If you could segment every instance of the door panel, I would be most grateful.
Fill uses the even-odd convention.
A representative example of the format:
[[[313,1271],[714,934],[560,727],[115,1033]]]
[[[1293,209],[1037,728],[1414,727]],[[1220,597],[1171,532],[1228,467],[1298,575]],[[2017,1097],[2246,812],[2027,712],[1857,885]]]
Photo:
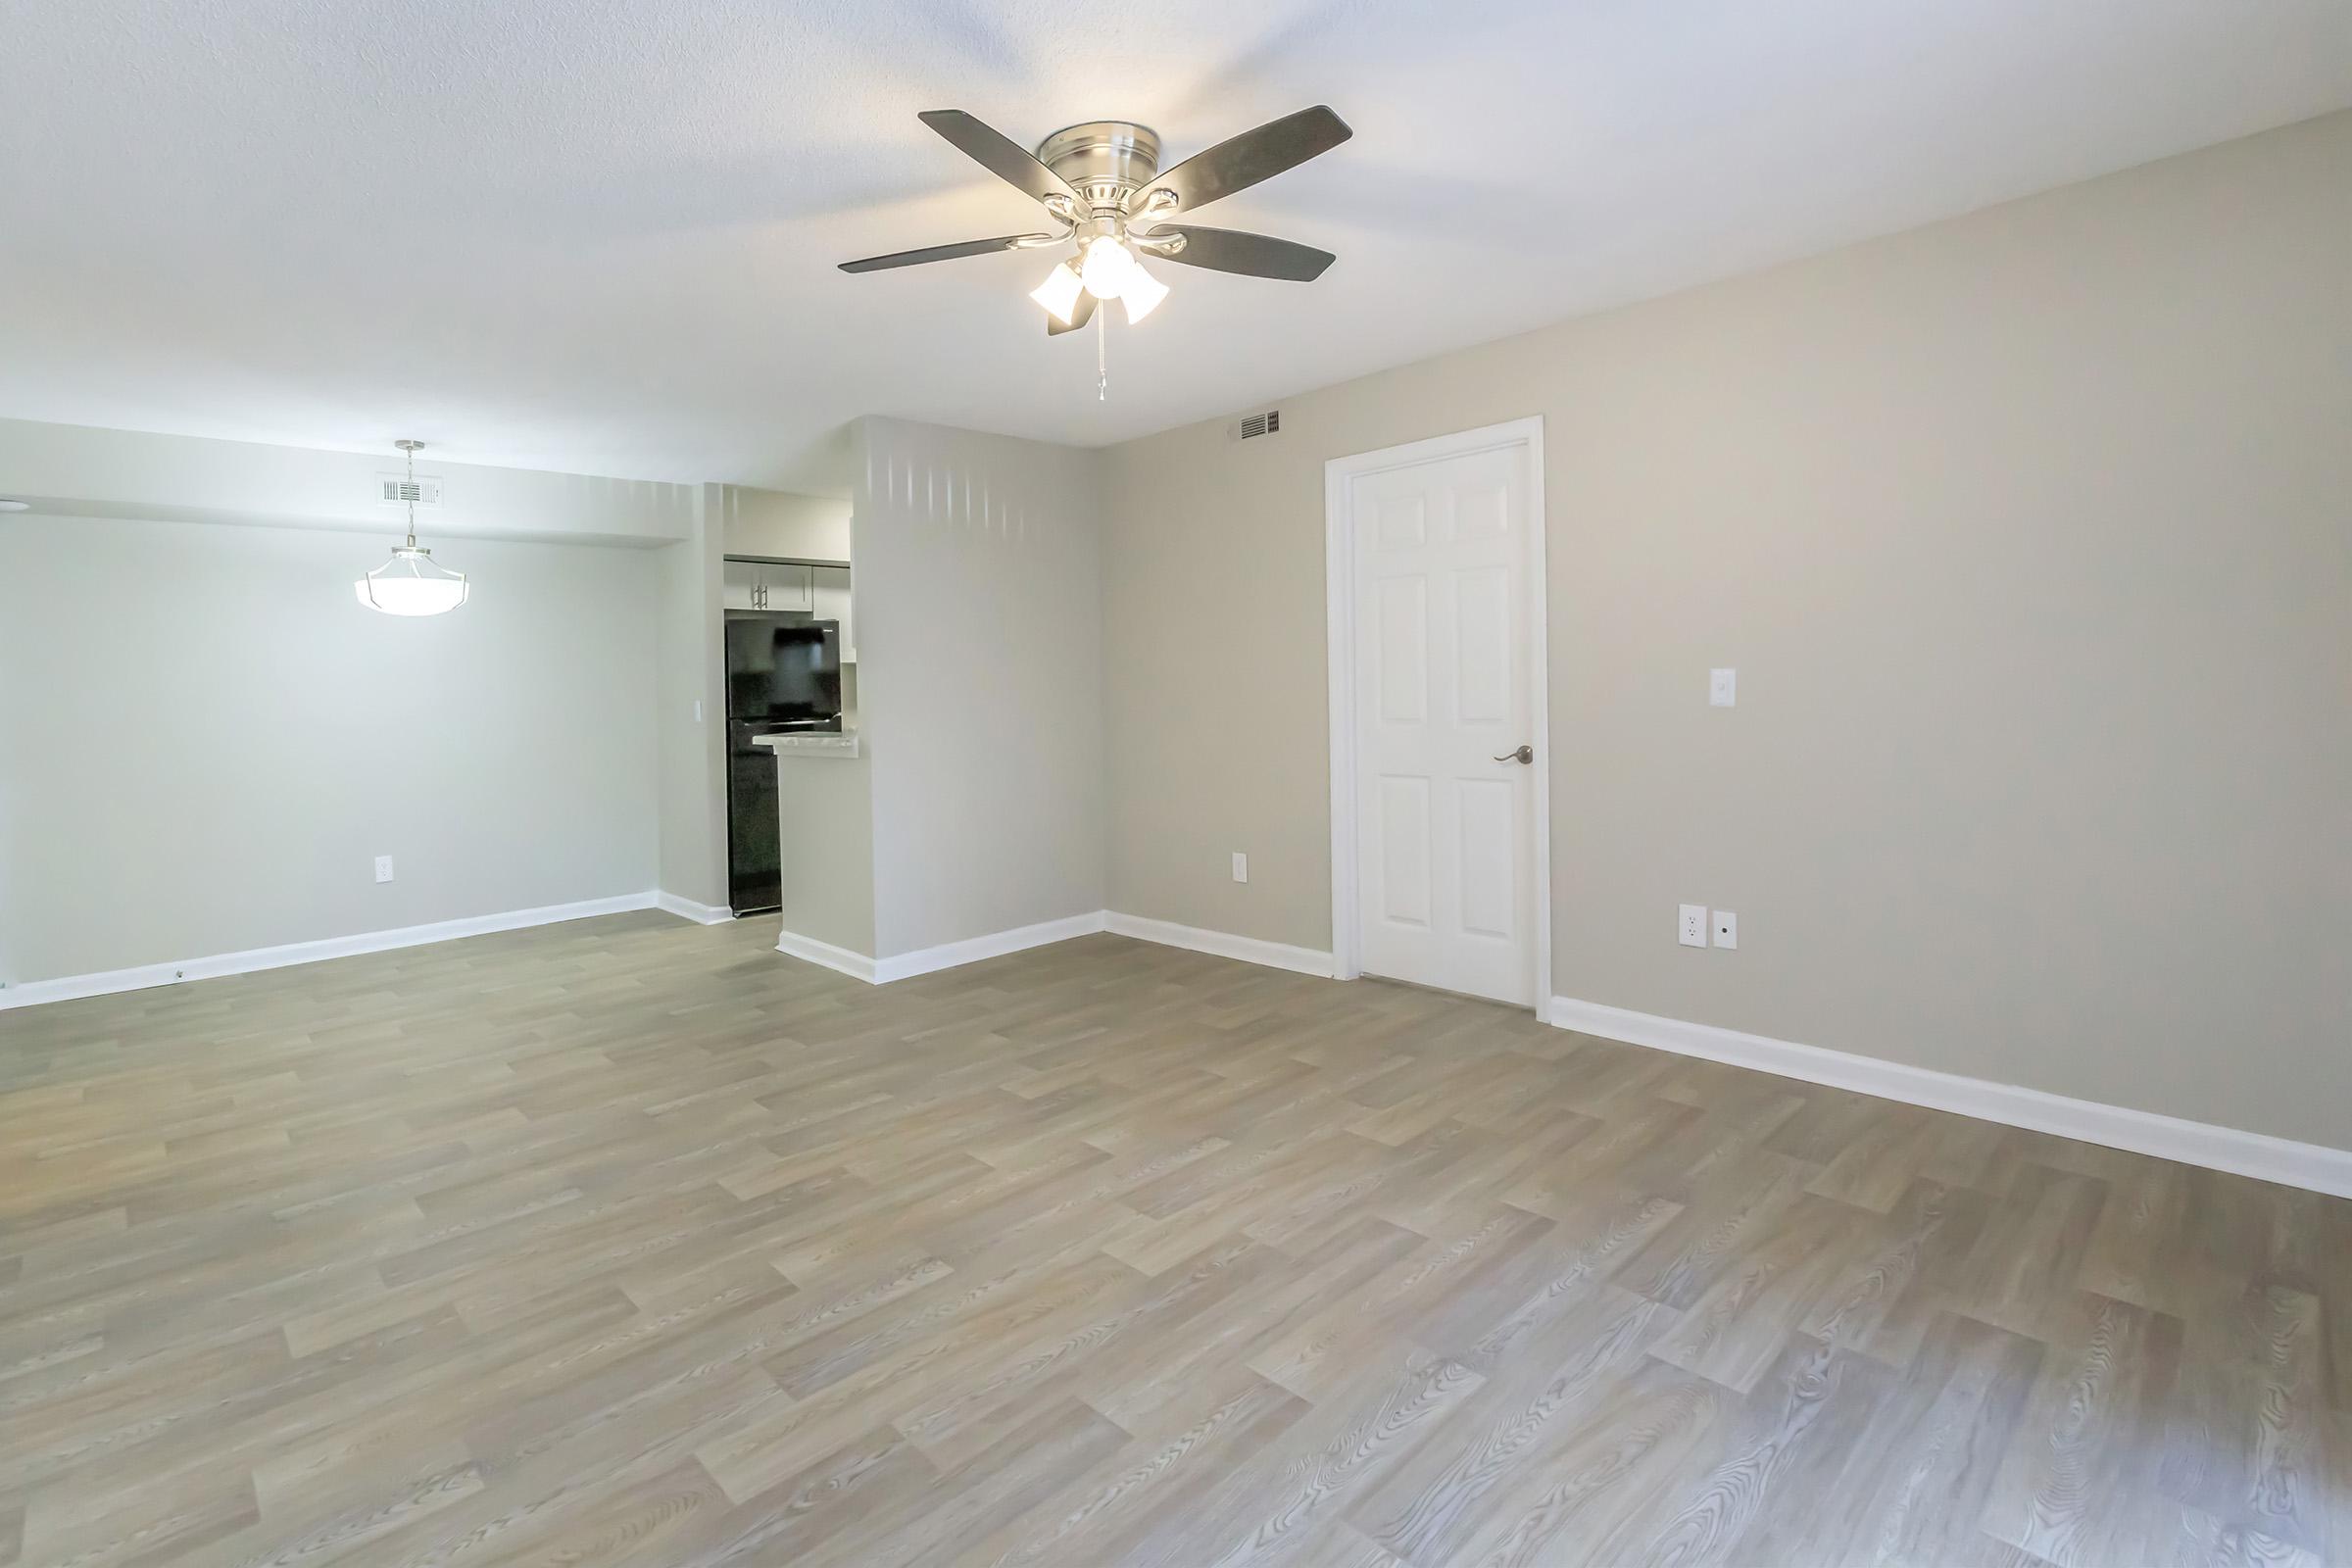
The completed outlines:
[[[1412,548],[1426,543],[1426,506],[1423,496],[1412,494],[1380,499],[1377,505],[1377,538],[1380,549],[1387,550]]]
[[[1376,794],[1377,841],[1382,851],[1377,869],[1378,889],[1370,905],[1384,924],[1398,925],[1425,932],[1431,921],[1432,906],[1429,849],[1431,832],[1429,781],[1423,777],[1382,777]]]
[[[1364,971],[1520,1004],[1535,1001],[1534,769],[1503,757],[1533,739],[1530,612],[1532,590],[1526,448],[1513,446],[1353,478],[1348,512],[1355,557],[1358,920]]]
[[[1517,937],[1515,846],[1518,790],[1513,782],[1502,779],[1470,779],[1458,783],[1460,853],[1461,927],[1464,936],[1511,941]]]
[[[1393,723],[1420,722],[1428,716],[1428,612],[1426,583],[1417,578],[1390,578],[1379,583],[1378,710],[1383,719]]]
[[[1453,590],[1456,607],[1455,710],[1462,723],[1510,725],[1514,721],[1512,669],[1513,573],[1501,566],[1482,566],[1453,573]]]

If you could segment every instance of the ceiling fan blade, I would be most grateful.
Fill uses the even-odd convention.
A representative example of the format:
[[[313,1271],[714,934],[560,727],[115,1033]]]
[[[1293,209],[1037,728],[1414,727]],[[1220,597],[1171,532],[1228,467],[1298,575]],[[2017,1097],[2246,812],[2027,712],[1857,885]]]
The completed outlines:
[[[1185,242],[1177,249],[1162,251],[1155,248],[1148,252],[1157,259],[1188,266],[1246,275],[1296,281],[1314,281],[1336,259],[1332,253],[1278,238],[1243,231],[1162,224],[1150,235],[1153,239],[1181,235]]]
[[[1280,173],[1350,139],[1352,129],[1327,106],[1318,105],[1268,122],[1219,143],[1162,172],[1131,201],[1127,210],[1139,214],[1155,191],[1168,190],[1177,197],[1177,211],[1190,212]]]
[[[956,259],[1025,247],[1050,241],[1054,236],[1046,234],[1027,234],[969,241],[867,258],[838,265],[844,272],[858,273]]]
[[[1076,205],[1080,202],[1076,191],[1031,153],[967,113],[957,110],[933,110],[919,113],[918,118],[951,143],[1003,179],[1043,204],[1050,197],[1058,197]]]
[[[1069,322],[1064,323],[1048,315],[1048,336],[1059,335],[1082,328],[1089,323],[1098,306],[1098,302],[1094,294],[1081,292]]]

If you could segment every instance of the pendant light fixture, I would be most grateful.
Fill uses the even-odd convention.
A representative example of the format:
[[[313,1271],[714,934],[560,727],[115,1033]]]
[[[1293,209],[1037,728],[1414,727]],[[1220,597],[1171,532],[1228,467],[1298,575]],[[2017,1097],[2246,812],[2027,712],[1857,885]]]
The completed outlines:
[[[443,613],[466,602],[469,589],[467,576],[433,563],[429,551],[416,545],[414,514],[418,491],[415,476],[415,453],[425,443],[403,439],[394,444],[407,455],[407,476],[402,490],[408,513],[408,530],[404,545],[395,549],[389,562],[368,573],[353,584],[359,602],[368,608],[390,614],[416,616]]]

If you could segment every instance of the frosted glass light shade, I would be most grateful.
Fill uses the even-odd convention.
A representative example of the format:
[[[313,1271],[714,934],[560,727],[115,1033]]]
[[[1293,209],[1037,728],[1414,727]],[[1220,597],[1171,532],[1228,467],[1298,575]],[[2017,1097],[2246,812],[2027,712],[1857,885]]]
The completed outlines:
[[[1128,321],[1132,324],[1140,322],[1164,300],[1169,291],[1167,286],[1152,275],[1139,263],[1132,266],[1122,289],[1121,296]]]
[[[1135,258],[1122,242],[1105,233],[1088,241],[1079,275],[1085,289],[1099,300],[1117,299],[1139,268]]]
[[[388,563],[355,581],[355,594],[360,604],[380,612],[410,617],[448,612],[466,602],[470,590],[467,576],[433,564],[426,549],[399,548]]]
[[[1080,273],[1066,260],[1056,265],[1040,286],[1029,296],[1065,327],[1071,320],[1082,287]]]

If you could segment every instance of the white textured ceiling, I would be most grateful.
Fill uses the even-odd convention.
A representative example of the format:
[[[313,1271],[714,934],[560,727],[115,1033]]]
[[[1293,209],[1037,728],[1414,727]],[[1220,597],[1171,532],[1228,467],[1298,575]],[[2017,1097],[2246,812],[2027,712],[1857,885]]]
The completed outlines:
[[[1179,0],[1102,7],[1027,0],[0,0],[0,416],[349,449],[418,434],[450,459],[640,477],[810,485],[813,450],[855,415],[877,412],[1090,445],[1239,410],[1269,397],[2352,105],[2352,5],[2345,0]],[[1352,122],[1353,142],[1204,214],[1202,221],[1290,236],[1339,253],[1323,281],[1303,286],[1161,267],[1176,293],[1145,327],[1110,329],[1111,400],[1095,401],[1092,333],[1048,341],[1026,293],[1044,261],[1019,252],[861,277],[834,270],[849,258],[1032,227],[1036,210],[915,122],[922,108],[963,107],[1026,145],[1075,120],[1128,117],[1157,127],[1173,160],[1264,120],[1320,101]]]

